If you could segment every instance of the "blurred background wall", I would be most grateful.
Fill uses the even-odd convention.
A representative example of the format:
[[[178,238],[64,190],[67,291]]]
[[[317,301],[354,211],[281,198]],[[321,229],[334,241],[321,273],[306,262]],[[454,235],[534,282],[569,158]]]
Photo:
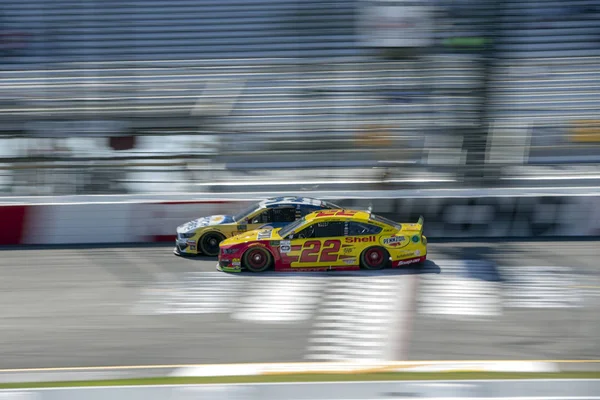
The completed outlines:
[[[424,1],[209,0],[31,0],[27,1],[1,0],[0,5],[0,191],[8,195],[228,191],[288,189],[297,191],[328,188],[353,190],[380,188],[569,184],[597,183],[600,158],[600,0],[449,0]]]

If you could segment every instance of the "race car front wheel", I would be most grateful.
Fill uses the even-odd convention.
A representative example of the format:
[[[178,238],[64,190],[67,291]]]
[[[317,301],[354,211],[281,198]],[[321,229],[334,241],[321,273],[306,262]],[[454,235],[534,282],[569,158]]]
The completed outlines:
[[[266,250],[259,247],[248,249],[244,254],[243,259],[243,264],[249,271],[254,272],[263,272],[267,270],[271,267],[272,263],[272,258],[270,253]]]
[[[203,254],[211,257],[218,256],[219,250],[219,243],[225,239],[224,235],[214,232],[210,232],[205,234],[200,238],[198,247]]]
[[[384,268],[387,266],[389,259],[389,254],[384,248],[380,247],[370,247],[365,250],[361,255],[360,260],[360,264],[362,268],[372,270],[379,270]]]

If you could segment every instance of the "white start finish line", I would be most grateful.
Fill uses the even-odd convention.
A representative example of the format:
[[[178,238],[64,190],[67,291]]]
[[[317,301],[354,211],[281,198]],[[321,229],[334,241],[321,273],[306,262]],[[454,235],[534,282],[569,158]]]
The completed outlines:
[[[533,309],[552,308],[583,308],[584,298],[580,287],[579,278],[570,267],[550,266],[507,266],[503,265],[493,266],[489,262],[466,260],[434,260],[441,270],[440,274],[423,274],[420,286],[419,299],[419,313],[425,315],[445,316],[450,318],[485,317],[496,317],[502,315],[507,308],[529,308]],[[483,269],[492,268],[497,269],[498,279],[487,279],[495,273],[472,271],[473,265],[481,264]]]

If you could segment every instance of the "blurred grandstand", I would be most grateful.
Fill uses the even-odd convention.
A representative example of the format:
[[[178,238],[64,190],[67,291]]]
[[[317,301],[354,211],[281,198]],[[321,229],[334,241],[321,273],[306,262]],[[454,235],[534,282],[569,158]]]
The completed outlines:
[[[1,0],[0,5],[0,43],[2,47],[0,130],[0,189],[8,194],[55,194],[172,191],[218,191],[333,188],[358,189],[500,184],[511,185],[597,183],[600,153],[600,0],[443,0],[429,1],[201,0],[79,0],[27,1]]]

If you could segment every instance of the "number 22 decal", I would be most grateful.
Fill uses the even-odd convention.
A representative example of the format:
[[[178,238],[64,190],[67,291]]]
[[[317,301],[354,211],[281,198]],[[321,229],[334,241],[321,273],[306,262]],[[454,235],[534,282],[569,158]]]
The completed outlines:
[[[321,246],[321,242],[316,240],[304,242],[304,248],[302,251],[299,261],[304,263],[327,262],[332,262],[338,259],[338,253],[340,249],[341,243],[339,240],[327,240],[323,243],[323,247]]]

